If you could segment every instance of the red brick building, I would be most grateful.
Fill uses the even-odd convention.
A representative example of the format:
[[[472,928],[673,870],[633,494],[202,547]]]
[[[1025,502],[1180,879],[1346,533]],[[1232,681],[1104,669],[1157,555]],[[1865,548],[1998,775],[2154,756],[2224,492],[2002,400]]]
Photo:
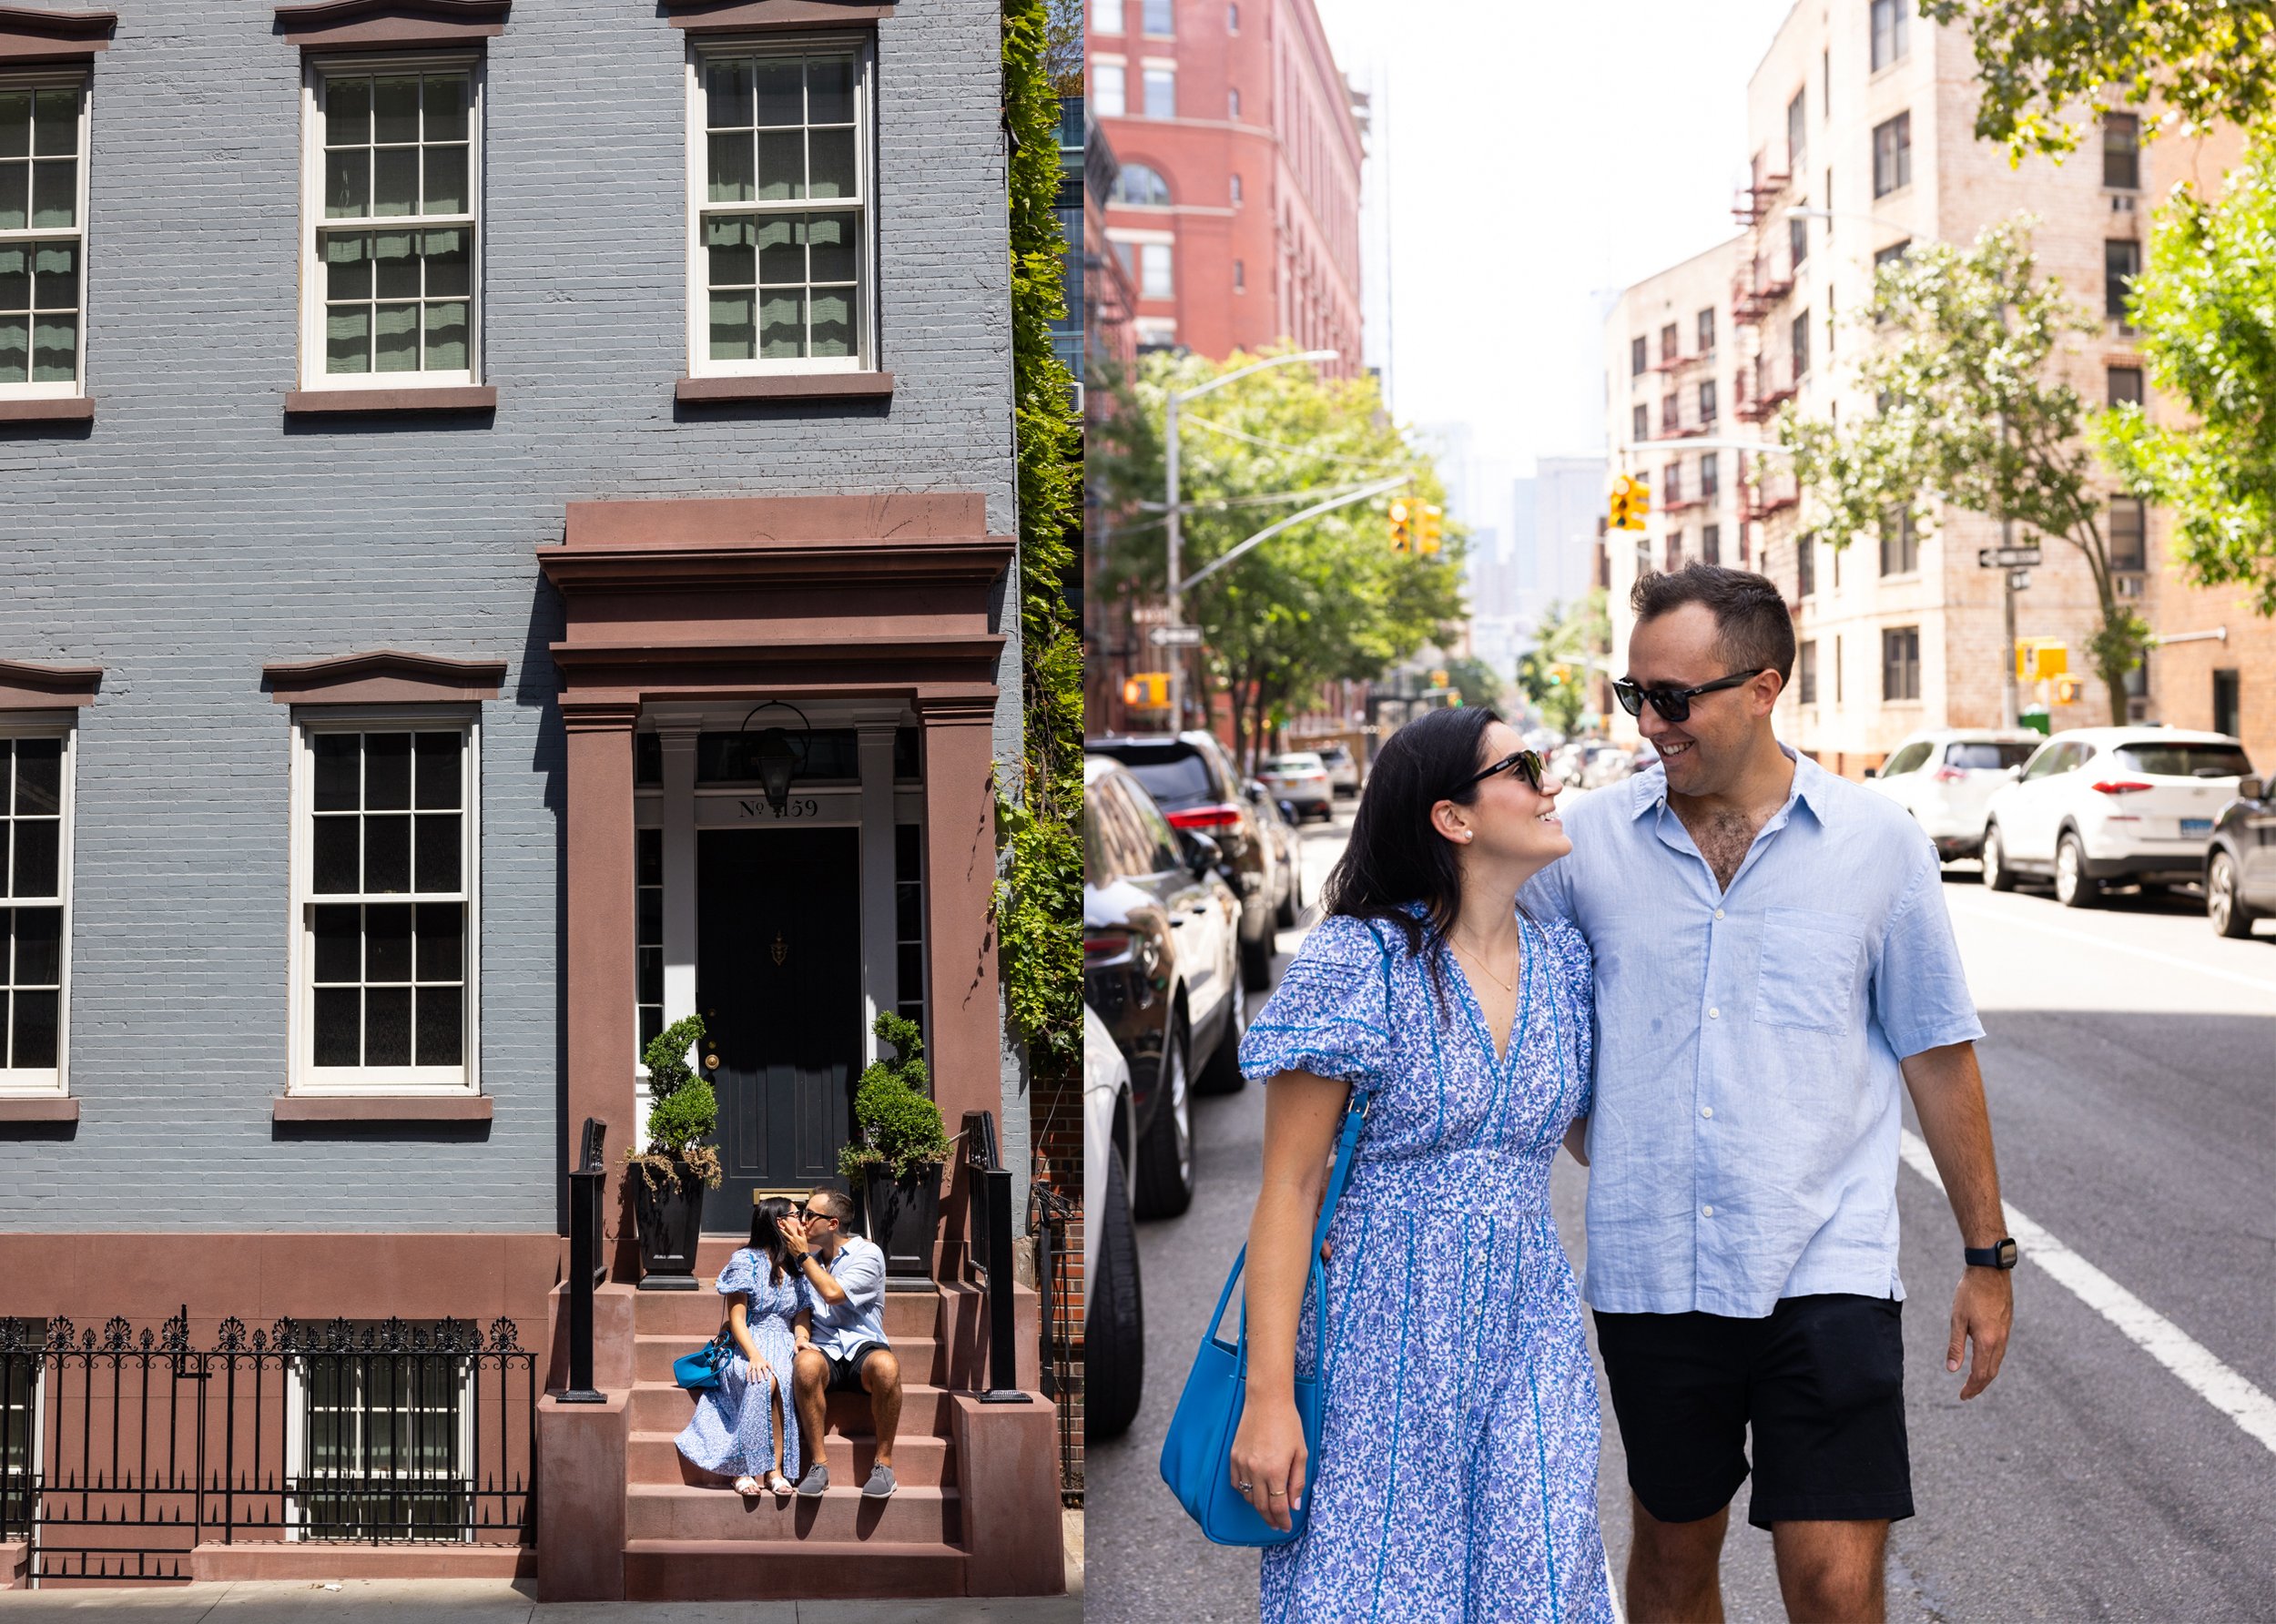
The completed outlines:
[[[1342,351],[1346,370],[1358,370],[1361,335],[1359,228],[1362,127],[1312,0],[1092,0],[1087,48],[1090,112],[1107,134],[1122,167],[1106,218],[1106,236],[1136,288],[1135,330],[1140,345],[1177,345],[1213,358],[1284,340]]]

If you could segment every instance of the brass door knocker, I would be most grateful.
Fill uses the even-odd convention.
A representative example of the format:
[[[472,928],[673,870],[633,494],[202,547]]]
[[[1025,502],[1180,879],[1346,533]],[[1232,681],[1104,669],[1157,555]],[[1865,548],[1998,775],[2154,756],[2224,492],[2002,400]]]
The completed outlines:
[[[789,949],[782,930],[778,928],[777,937],[771,947],[771,953],[774,963],[779,968],[786,962]]]

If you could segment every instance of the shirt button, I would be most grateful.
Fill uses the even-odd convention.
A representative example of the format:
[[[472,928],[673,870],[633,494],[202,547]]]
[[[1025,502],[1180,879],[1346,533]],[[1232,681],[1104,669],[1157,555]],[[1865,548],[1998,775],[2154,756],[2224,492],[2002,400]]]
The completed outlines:
[[[1701,1114],[1702,1118],[1711,1118],[1714,1115],[1712,1106],[1701,1106]]]
[[[1713,917],[1716,920],[1721,920],[1724,919],[1724,910],[1718,908],[1714,910]]]
[[[1714,1209],[1712,1204],[1702,1206],[1702,1212],[1704,1216],[1711,1217],[1714,1215]]]
[[[1719,1019],[1719,1008],[1711,1008],[1708,1013],[1711,1019]]]

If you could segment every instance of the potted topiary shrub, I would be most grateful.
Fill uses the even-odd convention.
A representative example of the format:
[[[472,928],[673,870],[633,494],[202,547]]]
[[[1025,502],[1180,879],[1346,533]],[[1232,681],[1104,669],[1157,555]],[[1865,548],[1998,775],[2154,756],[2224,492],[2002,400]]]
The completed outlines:
[[[869,1239],[885,1251],[889,1276],[930,1277],[938,1222],[940,1172],[951,1149],[939,1108],[930,1097],[920,1030],[915,1023],[889,1011],[878,1014],[872,1033],[895,1050],[893,1058],[872,1062],[860,1076],[854,1104],[854,1134],[840,1154],[840,1171],[863,1192]]]
[[[643,1276],[642,1290],[696,1290],[695,1265],[705,1191],[722,1182],[722,1169],[716,1148],[701,1142],[716,1127],[717,1108],[712,1083],[687,1064],[687,1053],[705,1033],[701,1016],[691,1015],[669,1026],[647,1045],[644,1058],[648,1071],[652,1102],[647,1122],[645,1147],[628,1151],[627,1161],[640,1171],[633,1193]]]

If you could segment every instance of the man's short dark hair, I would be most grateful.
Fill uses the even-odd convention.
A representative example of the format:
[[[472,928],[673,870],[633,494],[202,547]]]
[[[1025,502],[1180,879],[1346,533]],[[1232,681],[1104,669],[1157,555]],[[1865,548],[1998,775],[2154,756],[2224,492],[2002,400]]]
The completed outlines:
[[[1702,604],[1713,614],[1718,628],[1720,647],[1732,670],[1769,669],[1780,675],[1782,690],[1790,681],[1796,646],[1791,614],[1779,587],[1768,578],[1756,573],[1692,562],[1671,573],[1647,570],[1638,576],[1631,594],[1631,605],[1640,624],[1690,604]]]
[[[815,1189],[809,1195],[807,1204],[836,1221],[841,1228],[849,1223],[853,1216],[853,1204],[849,1197],[843,1193],[828,1187]]]

